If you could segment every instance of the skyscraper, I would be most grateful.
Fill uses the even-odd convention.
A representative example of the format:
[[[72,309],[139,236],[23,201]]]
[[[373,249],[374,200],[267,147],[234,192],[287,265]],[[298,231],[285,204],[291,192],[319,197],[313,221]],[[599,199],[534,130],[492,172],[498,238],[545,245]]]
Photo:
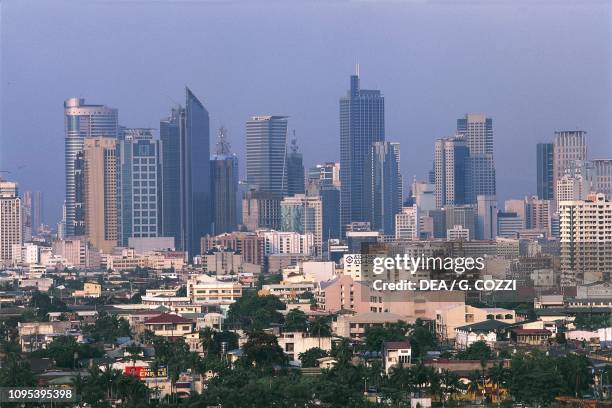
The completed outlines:
[[[161,230],[161,168],[160,145],[159,140],[154,139],[151,129],[137,128],[121,128],[118,150],[118,156],[120,171],[118,190],[119,194],[120,218],[120,242],[122,246],[127,246],[130,237],[155,237],[160,236]]]
[[[466,178],[466,173],[469,154],[469,150],[466,145],[463,137],[455,137],[451,138],[437,140],[435,144],[434,160],[435,196],[436,208],[441,208],[447,205],[460,205],[466,203],[466,195],[467,191]]]
[[[162,216],[163,236],[174,237],[177,248],[187,251],[190,257],[199,254],[200,238],[211,231],[212,217],[210,166],[209,158],[210,154],[209,113],[190,89],[186,88],[186,101],[184,107],[178,106],[172,110],[170,117],[160,122],[160,138],[162,142]]]
[[[568,169],[572,166],[575,161],[587,161],[586,131],[577,130],[575,131],[559,131],[555,132],[553,151],[553,183],[555,190],[557,185],[557,181],[563,177]],[[556,195],[554,199],[558,201]]]
[[[65,122],[65,170],[66,192],[66,236],[75,235],[75,202],[76,198],[75,173],[75,162],[78,152],[83,151],[83,141],[85,137],[107,137],[116,138],[118,134],[118,110],[101,105],[87,105],[83,98],[69,98],[64,102]]]
[[[555,186],[553,178],[554,173],[554,169],[553,165],[554,161],[554,147],[553,143],[537,143],[537,194],[538,198],[546,200],[554,200],[554,192]]]
[[[18,188],[16,183],[0,179],[0,262],[6,263],[12,259],[12,247],[16,244],[21,245],[23,242],[22,202],[18,195]]]
[[[477,207],[476,230],[475,238],[478,240],[492,240],[496,238],[497,234],[497,203],[495,195],[479,195],[477,198]]]
[[[365,164],[366,159],[371,154],[372,142],[385,141],[384,98],[379,90],[369,90],[361,89],[359,73],[350,77],[350,88],[346,95],[340,99],[340,170],[341,192],[341,223],[342,227],[354,221],[369,221],[368,211],[364,208]]]
[[[593,170],[593,183],[592,187],[593,191],[606,194],[607,198],[612,199],[612,159],[596,159],[592,160]]]
[[[365,220],[370,222],[373,231],[382,231],[384,235],[395,235],[395,215],[401,211],[402,203],[402,180],[400,172],[400,148],[399,143],[379,141],[372,144],[371,151],[364,164],[365,171],[363,193],[363,208],[366,216]]]
[[[294,136],[292,139],[289,152],[287,155],[286,163],[287,171],[287,195],[292,196],[296,194],[305,194],[305,174],[302,154],[298,152],[298,147],[294,132]]]
[[[286,160],[287,116],[268,116],[253,116],[246,124],[246,170],[247,182],[259,192],[277,194],[283,196],[287,194],[287,165]]]
[[[493,130],[492,119],[481,113],[468,113],[464,117],[457,120],[457,133],[464,138],[469,152],[466,169],[466,203],[476,203],[479,195],[496,195],[496,177],[493,150]]]
[[[118,245],[118,222],[119,224],[117,193],[117,164],[116,149],[117,139],[105,137],[89,137],[84,140],[84,170],[83,174],[84,188],[85,235],[90,243],[96,248],[107,254],[111,253],[114,247]]]
[[[212,156],[211,161],[212,199],[214,219],[213,218],[214,234],[217,235],[226,232],[236,231],[237,225],[236,203],[238,191],[238,158],[235,154],[231,154],[230,145],[227,139],[226,129],[222,127],[219,131],[218,141],[216,147],[216,154]]]
[[[604,194],[598,194],[592,193],[586,200],[566,201],[561,202],[559,206],[560,220],[560,253],[561,287],[574,286],[578,284],[595,282],[603,280],[610,282],[610,273],[612,265],[612,242],[609,238],[612,234],[612,202],[606,199]]]
[[[316,249],[316,254],[320,256],[322,254],[323,216],[322,202],[321,197],[314,196],[307,196],[303,194],[295,194],[297,195],[285,197],[281,203],[281,231],[288,231],[297,232],[301,234],[312,233],[314,237],[314,242]]]

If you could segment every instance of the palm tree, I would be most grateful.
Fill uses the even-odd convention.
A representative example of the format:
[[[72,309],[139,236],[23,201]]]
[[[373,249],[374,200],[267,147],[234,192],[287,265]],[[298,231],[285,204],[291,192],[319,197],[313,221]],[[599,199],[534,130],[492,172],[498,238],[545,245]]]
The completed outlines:
[[[321,337],[331,337],[332,334],[328,317],[326,316],[317,316],[314,321],[310,323],[309,332],[317,335],[319,339],[319,348],[321,348]]]
[[[489,371],[489,379],[494,388],[495,393],[499,396],[500,387],[504,387],[507,385],[509,373],[508,369],[504,367],[502,362],[492,367]]]
[[[208,354],[208,352],[212,349],[214,341],[213,342],[214,335],[215,333],[213,329],[209,327],[205,327],[204,329],[200,331],[199,336],[203,349],[204,352]]]
[[[443,387],[443,392],[449,394],[449,398],[452,400],[455,393],[461,388],[461,384],[457,375],[453,372],[447,369],[444,369],[441,374],[440,378],[441,384]]]
[[[406,393],[406,394],[413,390],[415,385],[415,379],[413,375],[413,371],[411,369],[400,364],[399,364],[395,367],[394,367],[389,378],[394,387],[399,388],[402,394]]]
[[[472,394],[475,397],[478,393],[479,387],[479,383],[481,376],[481,372],[477,370],[474,370],[469,373],[468,380],[469,380],[468,389],[468,393]]]
[[[100,378],[103,384],[105,384],[107,393],[107,399],[112,401],[113,397],[113,391],[116,386],[119,377],[120,371],[112,368],[111,364],[106,364],[104,369],[101,374]]]

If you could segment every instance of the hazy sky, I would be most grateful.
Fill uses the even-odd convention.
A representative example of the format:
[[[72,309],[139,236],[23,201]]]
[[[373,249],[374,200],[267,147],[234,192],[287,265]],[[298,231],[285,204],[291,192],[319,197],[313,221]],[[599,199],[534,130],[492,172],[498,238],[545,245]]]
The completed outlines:
[[[386,140],[401,142],[402,170],[405,180],[425,177],[431,166],[434,139],[454,134],[455,119],[467,112],[485,112],[493,118],[499,200],[535,193],[535,143],[552,139],[554,129],[587,129],[590,158],[612,157],[612,40],[610,1],[496,0],[470,1],[170,1],[50,1],[6,0],[0,1],[1,101],[0,170],[12,172],[4,175],[19,182],[22,190],[43,190],[46,197],[46,223],[57,223],[64,194],[64,153],[63,100],[77,95],[89,102],[117,107],[122,126],[157,128],[175,101],[183,102],[185,85],[189,85],[210,111],[212,136],[221,124],[228,128],[232,149],[239,154],[244,170],[245,120],[255,114],[289,114],[289,127],[296,130],[306,167],[318,162],[339,160],[338,99],[345,94],[355,63],[359,60],[362,87],[381,89],[386,99]]]

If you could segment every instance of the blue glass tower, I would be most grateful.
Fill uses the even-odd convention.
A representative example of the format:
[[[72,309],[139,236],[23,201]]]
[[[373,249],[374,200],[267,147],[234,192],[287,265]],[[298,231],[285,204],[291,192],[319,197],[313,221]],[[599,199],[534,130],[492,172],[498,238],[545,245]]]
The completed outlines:
[[[341,193],[341,223],[342,227],[354,221],[370,221],[368,212],[364,205],[363,197],[364,193],[364,165],[374,142],[384,141],[385,137],[384,108],[384,98],[379,90],[365,90],[360,88],[360,82],[358,73],[350,77],[350,89],[345,97],[340,98],[340,171]]]
[[[177,248],[187,251],[190,257],[199,254],[200,238],[211,232],[212,216],[210,164],[210,136],[208,111],[190,89],[186,87],[186,98],[185,107],[174,108],[169,118],[160,122],[160,137],[162,141],[163,181],[162,203],[163,235],[174,237]]]

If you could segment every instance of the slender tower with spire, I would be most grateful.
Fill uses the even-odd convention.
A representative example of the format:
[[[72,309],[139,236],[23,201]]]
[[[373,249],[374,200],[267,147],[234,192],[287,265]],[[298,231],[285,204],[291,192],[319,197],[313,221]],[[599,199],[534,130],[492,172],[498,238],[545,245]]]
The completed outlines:
[[[340,171],[341,193],[341,224],[343,228],[352,222],[359,221],[371,221],[367,210],[364,206],[365,165],[366,158],[370,155],[373,143],[385,140],[384,103],[384,98],[379,90],[366,90],[360,88],[359,65],[356,65],[356,74],[350,77],[350,88],[346,95],[340,99]]]
[[[219,131],[216,147],[216,154],[212,156],[211,161],[212,198],[213,210],[213,230],[214,234],[219,234],[236,230],[237,223],[236,204],[238,189],[238,159],[236,155],[231,153],[231,146],[227,137],[227,130],[222,126]]]
[[[295,130],[293,130],[293,135],[286,162],[287,162],[287,195],[292,196],[296,194],[304,194],[305,190],[305,172],[303,164],[303,158],[302,153],[299,152]]]

